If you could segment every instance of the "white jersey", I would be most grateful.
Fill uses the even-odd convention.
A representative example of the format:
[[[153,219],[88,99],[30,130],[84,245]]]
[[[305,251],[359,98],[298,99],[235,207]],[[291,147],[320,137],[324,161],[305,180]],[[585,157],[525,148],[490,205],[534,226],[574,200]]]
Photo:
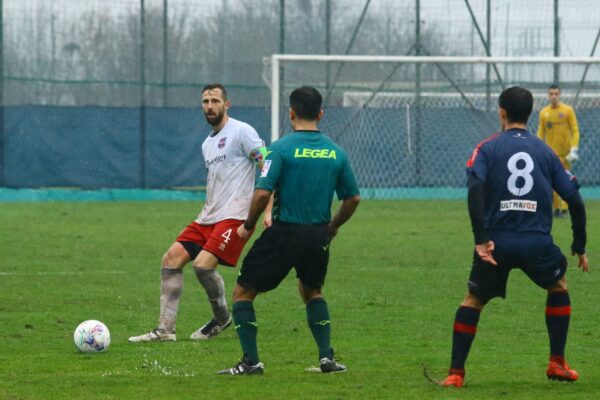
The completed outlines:
[[[253,159],[249,156],[253,150],[264,146],[264,142],[260,139],[255,129],[246,123],[229,117],[228,121],[221,131],[216,134],[214,132],[206,138],[202,145],[202,152],[208,172],[206,194],[206,202],[196,221],[198,224],[209,225],[227,219],[236,219],[243,220],[247,217],[254,189],[256,168]]]

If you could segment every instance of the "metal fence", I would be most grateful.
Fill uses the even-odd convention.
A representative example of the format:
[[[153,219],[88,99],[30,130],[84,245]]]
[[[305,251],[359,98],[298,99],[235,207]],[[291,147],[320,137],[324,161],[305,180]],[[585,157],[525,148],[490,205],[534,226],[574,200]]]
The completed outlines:
[[[269,99],[264,80],[262,58],[273,53],[314,54],[363,54],[400,55],[429,53],[433,55],[483,55],[508,56],[589,56],[595,46],[600,26],[600,4],[592,0],[535,0],[524,2],[505,0],[363,0],[220,0],[2,0],[3,59],[4,105],[41,104],[63,105],[154,106],[195,106],[198,102],[198,87],[206,82],[219,81],[231,86],[239,105],[266,105]],[[579,79],[568,70],[562,71],[558,66],[555,73],[557,81]],[[490,80],[497,79],[492,69]]]
[[[165,108],[167,119],[177,124],[176,113],[199,106],[199,90],[205,83],[219,81],[228,86],[233,104],[245,116],[264,128],[263,137],[268,139],[270,97],[263,59],[274,53],[404,55],[587,56],[594,54],[600,33],[600,3],[593,0],[532,0],[525,2],[510,0],[261,0],[0,0],[0,134],[0,186],[89,186],[89,179],[25,179],[14,171],[41,156],[33,152],[46,151],[32,131],[42,138],[44,126],[51,126],[57,137],[93,137],[100,142],[105,135],[125,140],[131,151],[117,154],[132,162],[126,169],[138,168],[137,174],[123,173],[129,179],[100,179],[96,186],[160,187],[202,183],[202,173],[183,181],[176,179],[153,180],[148,165],[162,160],[150,146],[154,137],[165,141],[177,131],[203,129],[200,117],[175,129],[155,119]],[[534,69],[522,72],[524,81],[536,80],[543,86],[553,80],[575,89],[579,85],[596,90],[599,77],[585,76],[580,69],[558,65],[550,76],[537,74]],[[489,67],[474,83],[490,91],[512,71]],[[72,169],[81,169],[89,155],[72,153],[75,147],[72,140],[65,150],[56,147],[48,160],[78,158],[82,161]],[[110,123],[69,125],[74,108],[83,116],[89,110],[92,122],[114,118]],[[105,107],[126,109],[125,115],[117,118]],[[33,144],[30,150],[20,148],[23,138],[29,138]],[[437,74],[424,78],[446,83],[446,78]],[[368,74],[369,70],[356,70],[356,74]],[[329,77],[332,82],[336,79],[334,69]],[[423,78],[416,74],[417,85]],[[513,82],[521,77],[510,76]]]

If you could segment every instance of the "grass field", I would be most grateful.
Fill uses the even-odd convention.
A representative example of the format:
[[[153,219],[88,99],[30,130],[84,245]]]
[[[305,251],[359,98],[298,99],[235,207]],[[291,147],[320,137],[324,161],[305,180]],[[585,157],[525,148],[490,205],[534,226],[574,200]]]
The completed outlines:
[[[179,231],[199,212],[199,205],[191,202],[0,203],[0,399],[458,399],[594,399],[600,395],[600,339],[598,311],[600,276],[595,270],[585,275],[572,266],[567,274],[573,307],[567,357],[582,376],[576,384],[549,382],[544,375],[549,345],[544,320],[545,292],[529,282],[523,273],[514,270],[509,281],[508,300],[494,300],[484,311],[468,364],[467,387],[459,391],[432,386],[423,376],[423,364],[433,376],[443,377],[448,367],[454,313],[465,292],[473,245],[464,201],[366,201],[334,241],[326,290],[331,312],[333,343],[340,360],[349,366],[347,374],[327,375],[305,373],[304,368],[317,363],[316,349],[306,325],[304,307],[296,293],[295,280],[292,273],[277,290],[258,298],[255,304],[259,326],[259,349],[267,370],[262,377],[227,377],[214,375],[217,370],[232,366],[242,354],[233,328],[211,341],[198,343],[186,338],[209,318],[209,305],[189,266],[185,272],[185,287],[178,320],[178,342],[129,345],[126,338],[153,328],[158,318],[160,257]],[[88,355],[76,352],[71,336],[78,323],[86,319],[99,319],[110,327],[113,342],[107,353]],[[588,252],[592,269],[599,264],[600,202],[588,202]],[[555,240],[566,251],[570,243],[570,221],[557,220],[554,229]],[[221,267],[229,293],[238,271]]]

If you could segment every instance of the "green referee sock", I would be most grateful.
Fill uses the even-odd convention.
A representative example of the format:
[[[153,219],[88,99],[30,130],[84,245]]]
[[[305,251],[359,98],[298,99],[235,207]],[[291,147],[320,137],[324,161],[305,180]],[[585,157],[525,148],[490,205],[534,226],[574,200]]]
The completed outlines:
[[[326,301],[322,298],[314,298],[306,306],[307,319],[309,327],[311,331],[319,349],[319,359],[326,358],[332,359],[333,357],[330,342],[330,318]]]
[[[233,304],[232,311],[235,326],[246,361],[252,365],[258,364],[259,360],[257,346],[257,324],[252,301],[238,301]]]

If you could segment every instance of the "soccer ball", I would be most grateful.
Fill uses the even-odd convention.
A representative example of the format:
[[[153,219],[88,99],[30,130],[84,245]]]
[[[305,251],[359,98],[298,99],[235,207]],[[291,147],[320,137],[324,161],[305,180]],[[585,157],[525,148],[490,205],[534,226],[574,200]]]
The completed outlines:
[[[82,352],[89,353],[102,352],[108,349],[111,340],[109,331],[105,324],[96,320],[87,320],[79,324],[74,333],[74,342],[78,350]]]

